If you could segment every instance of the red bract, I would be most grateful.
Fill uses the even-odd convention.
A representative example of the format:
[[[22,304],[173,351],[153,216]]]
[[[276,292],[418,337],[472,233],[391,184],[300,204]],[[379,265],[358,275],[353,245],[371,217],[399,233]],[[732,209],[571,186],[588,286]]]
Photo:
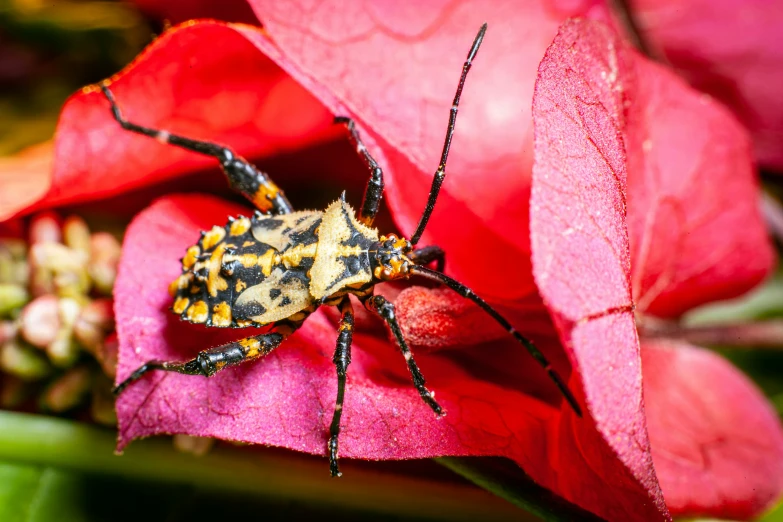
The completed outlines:
[[[783,26],[783,3],[775,0],[632,0],[629,4],[642,36],[656,53],[666,58],[675,69],[697,88],[711,94],[728,105],[753,134],[757,158],[763,166],[779,171],[783,170],[783,101],[778,89],[783,82],[783,49],[780,44],[780,33]]]
[[[672,513],[747,516],[758,513],[779,494],[783,484],[783,430],[758,391],[728,365],[699,357],[682,358],[683,374],[688,363],[701,384],[720,382],[723,394],[706,389],[699,398],[685,390],[677,396],[679,412],[692,408],[702,413],[701,432],[687,426],[666,430],[663,425],[673,420],[664,414],[669,397],[654,388],[676,386],[686,378],[675,374],[670,382],[655,372],[645,387],[645,399],[658,415],[645,417],[642,396],[642,371],[633,311],[675,316],[705,299],[733,295],[759,281],[771,267],[773,256],[756,209],[757,189],[750,166],[749,144],[740,126],[720,106],[699,96],[665,70],[646,61],[603,25],[589,22],[565,23],[541,64],[534,100],[535,161],[531,205],[532,261],[537,284],[581,376],[588,406],[599,430],[635,479],[647,487],[652,499],[661,501],[645,425],[656,434],[652,449],[657,472],[665,477],[663,494]],[[715,463],[683,477],[683,466],[666,455],[675,440],[694,454],[707,441],[720,441],[727,446],[709,454]],[[764,436],[742,438],[738,416],[763,429]],[[652,349],[646,360],[654,362],[660,355]],[[770,461],[762,470],[755,464],[758,460]],[[704,400],[706,396],[724,397],[723,401]],[[730,199],[730,209],[720,206]]]

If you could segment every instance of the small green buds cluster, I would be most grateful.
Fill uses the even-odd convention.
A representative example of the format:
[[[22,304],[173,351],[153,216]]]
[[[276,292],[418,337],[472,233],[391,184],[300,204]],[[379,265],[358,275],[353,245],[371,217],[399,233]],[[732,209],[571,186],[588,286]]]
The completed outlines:
[[[70,216],[63,220],[50,211],[33,216],[29,223],[28,240],[0,238],[0,369],[3,373],[0,386],[0,405],[5,408],[21,407],[36,396],[38,409],[55,413],[62,413],[84,405],[91,399],[92,418],[104,424],[116,424],[113,400],[110,391],[116,369],[117,349],[111,295],[120,255],[120,242],[107,232],[91,232],[84,220],[77,216]]]

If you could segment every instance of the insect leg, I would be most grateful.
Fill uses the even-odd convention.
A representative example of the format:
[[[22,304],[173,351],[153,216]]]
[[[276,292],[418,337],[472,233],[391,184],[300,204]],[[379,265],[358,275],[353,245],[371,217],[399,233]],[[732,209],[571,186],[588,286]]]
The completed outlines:
[[[436,414],[440,415],[444,413],[441,407],[434,399],[434,394],[425,387],[425,380],[419,369],[405,340],[398,322],[397,322],[394,305],[380,295],[371,295],[364,299],[363,303],[366,308],[380,316],[389,326],[398,343],[401,351],[406,361],[413,379],[413,383],[419,392],[421,397],[431,408]]]
[[[340,429],[340,423],[343,406],[347,368],[351,361],[351,347],[354,324],[354,317],[352,305],[347,294],[340,303],[341,318],[339,326],[339,332],[333,360],[337,371],[338,383],[336,404],[330,428],[330,438],[328,445],[331,477],[337,477],[341,476],[338,465],[338,440]]]
[[[124,129],[151,137],[163,143],[167,143],[191,151],[214,157],[218,160],[222,169],[226,175],[232,188],[245,196],[258,208],[264,213],[285,214],[292,212],[293,208],[277,185],[264,173],[236,154],[229,148],[216,144],[192,139],[172,134],[164,130],[158,130],[141,126],[124,119],[121,113],[113,94],[106,84],[102,84],[101,89],[111,105],[111,110],[114,118]]]
[[[582,417],[582,412],[577,400],[568,388],[563,380],[535,344],[517,331],[508,320],[493,308],[483,299],[477,295],[469,288],[463,284],[441,273],[419,266],[415,266],[410,269],[412,274],[421,276],[441,283],[478,305],[520,343],[546,372],[557,387],[577,416]]]
[[[443,272],[445,268],[445,251],[440,247],[436,245],[429,245],[415,250],[407,256],[417,265],[426,265],[433,261],[436,261],[436,270],[439,272]]]
[[[355,127],[354,121],[350,118],[337,116],[334,123],[344,123],[348,128],[351,141],[362,156],[369,170],[371,175],[366,187],[359,216],[359,220],[367,226],[371,226],[376,216],[383,193],[384,186],[382,170],[376,161],[369,153],[366,147],[363,143]]]
[[[446,172],[446,164],[454,132],[459,103],[467,75],[472,65],[472,61],[475,57],[482,42],[487,26],[486,22],[480,29],[473,43],[466,60],[463,65],[463,69],[452,105],[445,139],[442,151],[441,159],[433,180],[426,205],[415,232],[410,239],[413,245],[417,244],[423,233],[434,208],[441,186],[445,178]]]
[[[297,323],[284,320],[276,323],[270,332],[237,341],[202,351],[192,360],[181,362],[172,361],[166,362],[153,360],[143,364],[112,390],[114,394],[118,395],[131,384],[150,371],[159,370],[209,377],[229,366],[234,366],[244,362],[256,359],[268,354],[278,346],[302,324],[303,320]]]

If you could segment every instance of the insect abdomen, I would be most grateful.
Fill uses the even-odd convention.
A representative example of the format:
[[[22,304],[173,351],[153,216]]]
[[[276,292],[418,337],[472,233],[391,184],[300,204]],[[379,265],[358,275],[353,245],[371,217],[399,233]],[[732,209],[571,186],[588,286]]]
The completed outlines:
[[[317,249],[317,228],[320,221],[320,212],[301,212],[283,216],[267,216],[257,215],[252,218],[242,217],[231,219],[224,227],[216,226],[204,233],[196,244],[189,248],[182,262],[182,275],[171,284],[170,291],[174,299],[172,310],[184,320],[216,327],[229,327],[258,326],[274,321],[284,311],[296,312],[311,305],[309,293],[303,294],[298,288],[310,286],[308,273]]]

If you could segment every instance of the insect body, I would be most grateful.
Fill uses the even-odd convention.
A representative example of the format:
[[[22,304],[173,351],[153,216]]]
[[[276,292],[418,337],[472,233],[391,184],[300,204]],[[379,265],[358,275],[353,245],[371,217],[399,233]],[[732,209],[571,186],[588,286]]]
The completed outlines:
[[[182,148],[217,157],[232,187],[246,196],[259,210],[251,217],[241,216],[205,232],[182,259],[182,274],[170,285],[174,310],[183,320],[212,327],[270,326],[268,332],[204,351],[188,362],[148,361],[114,388],[117,395],[149,371],[160,370],[208,377],[227,367],[259,358],[273,351],[321,305],[336,305],[342,312],[334,357],[339,387],[327,446],[332,476],[338,476],[338,440],[354,321],[349,293],[356,295],[363,305],[387,323],[403,355],[420,396],[437,415],[444,412],[431,394],[406,342],[396,318],[394,305],[373,291],[376,283],[416,276],[436,280],[476,303],[518,340],[545,369],[575,412],[581,416],[579,404],[540,351],[502,316],[467,287],[441,273],[445,253],[436,245],[415,249],[432,212],[443,181],[460,98],[467,74],[485,34],[486,23],[477,34],[465,63],[450,114],[445,143],[424,212],[410,241],[392,235],[382,236],[372,226],[383,193],[383,173],[362,142],[351,120],[336,117],[336,121],[347,125],[351,139],[371,173],[358,216],[342,196],[324,211],[294,211],[287,199],[267,175],[223,146],[190,139],[125,121],[107,84],[102,86],[117,122],[124,128]],[[424,267],[435,260],[438,264],[437,271]]]

